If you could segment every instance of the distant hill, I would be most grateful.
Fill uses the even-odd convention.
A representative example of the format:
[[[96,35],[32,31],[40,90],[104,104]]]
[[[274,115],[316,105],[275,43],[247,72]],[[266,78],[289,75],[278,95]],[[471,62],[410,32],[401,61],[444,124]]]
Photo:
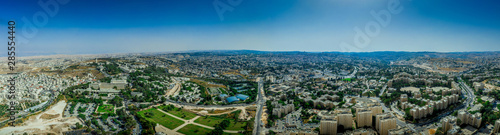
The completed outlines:
[[[500,57],[500,51],[492,52],[414,52],[392,51],[366,52],[312,52],[290,51],[269,51],[247,50],[208,50],[206,51],[193,51],[189,52],[190,55],[205,54],[203,55],[210,54],[228,55],[249,54],[290,54],[313,55],[321,55],[328,54],[341,55],[345,55],[354,57],[367,58],[373,58],[388,62],[393,61],[401,60],[405,60],[418,57],[441,58],[459,58],[463,59],[476,57],[487,56],[496,56]]]
[[[439,58],[458,58],[463,59],[488,56],[491,57],[500,57],[500,51],[490,52],[415,52],[393,51],[366,52],[315,52],[293,51],[270,51],[248,50],[191,50],[189,51],[163,52],[159,52],[129,53],[120,53],[108,54],[111,55],[116,55],[139,54],[145,55],[168,54],[185,54],[193,56],[214,55],[230,55],[253,54],[288,55],[298,55],[319,56],[323,55],[334,56],[344,56],[373,59],[376,59],[387,62],[402,60],[406,60],[418,57]],[[42,56],[52,57],[55,56],[67,56],[63,54],[51,53],[30,53],[28,54],[23,54],[22,57],[26,57],[30,58]],[[109,55],[107,54],[83,54],[86,55]],[[77,54],[73,55],[67,55],[72,56],[84,55],[82,54]]]

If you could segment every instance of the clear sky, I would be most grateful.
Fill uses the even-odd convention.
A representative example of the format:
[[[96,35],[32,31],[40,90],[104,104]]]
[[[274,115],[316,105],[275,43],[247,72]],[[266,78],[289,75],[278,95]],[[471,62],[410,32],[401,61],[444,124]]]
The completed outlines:
[[[471,0],[228,0],[143,0],[139,1],[125,0],[5,0],[0,3],[0,31],[0,41],[5,43],[7,36],[7,20],[16,20],[16,35],[19,55],[78,54],[185,51],[190,50],[237,50],[242,49],[272,51],[413,51],[433,51],[444,52],[467,51],[500,51],[500,1],[496,0],[475,1]],[[399,11],[389,12],[390,20],[385,16],[373,16],[370,12],[381,13],[387,11]],[[56,3],[57,5],[44,6],[43,2]],[[6,51],[1,51],[2,56],[6,56]],[[357,27],[363,34],[356,32]],[[217,9],[226,10],[218,13]],[[376,20],[381,18],[383,22]]]

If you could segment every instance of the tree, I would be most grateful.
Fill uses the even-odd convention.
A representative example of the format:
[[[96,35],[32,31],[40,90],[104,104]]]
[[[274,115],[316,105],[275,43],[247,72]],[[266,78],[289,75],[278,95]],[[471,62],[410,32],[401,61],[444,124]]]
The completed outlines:
[[[86,122],[85,120],[85,124],[88,126],[86,127],[90,127],[91,123],[91,122],[92,121],[88,120]]]
[[[83,127],[78,121],[75,125],[76,129],[79,129]]]
[[[436,131],[435,135],[443,135],[442,127],[438,127],[438,129]]]
[[[154,115],[155,114],[151,112],[148,112],[144,113],[145,116],[149,118],[153,117]]]
[[[123,130],[117,133],[119,135],[130,135],[131,134],[131,130],[129,129],[127,130]]]
[[[108,118],[108,114],[107,113],[102,115],[101,114],[101,119],[106,120]]]
[[[86,119],[85,115],[80,113],[78,116],[79,117],[83,120],[85,121]]]
[[[123,99],[121,97],[117,96],[116,96],[109,102],[112,104],[118,107],[123,105],[122,104]]]
[[[378,96],[379,95],[381,91],[379,89],[375,89],[377,90],[374,90],[375,96]]]
[[[161,98],[161,102],[165,102],[166,100],[166,99],[163,95]]]

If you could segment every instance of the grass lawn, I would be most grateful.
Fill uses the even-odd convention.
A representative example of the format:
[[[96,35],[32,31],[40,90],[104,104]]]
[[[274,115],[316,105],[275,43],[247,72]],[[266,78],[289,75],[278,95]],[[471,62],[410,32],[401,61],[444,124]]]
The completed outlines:
[[[157,123],[166,127],[170,129],[174,129],[184,123],[184,121],[179,120],[164,113],[156,109],[152,108],[145,110],[138,112],[138,113],[140,116],[145,118],[150,121]],[[150,117],[146,117],[145,113],[147,112],[151,112],[153,115]]]
[[[199,118],[195,120],[195,122],[201,124],[214,127],[217,124],[221,122],[227,118],[223,118],[215,116],[210,116],[206,118],[204,117],[199,117]],[[244,130],[243,128],[246,124],[246,122],[236,122],[235,124],[235,121],[231,119],[226,119],[230,121],[230,125],[225,129],[228,130]]]
[[[97,110],[97,112],[102,113],[114,113],[114,106],[109,104],[102,104],[104,105],[100,105]]]
[[[177,131],[178,132],[182,133],[183,134],[190,135],[194,135],[198,134],[201,135],[205,135],[212,131],[212,129],[205,128],[203,127],[191,124],[189,124],[185,126]]]
[[[346,81],[351,82],[352,79],[350,78],[344,78],[346,79],[342,79],[342,81]]]
[[[180,108],[176,108],[172,109],[169,111],[165,111],[180,118],[182,118],[186,120],[192,119],[193,118],[197,116],[197,114],[193,113],[183,109],[177,110]],[[158,108],[160,108],[160,109],[164,107],[162,106]]]
[[[221,135],[244,135],[241,133],[229,133],[225,132]]]

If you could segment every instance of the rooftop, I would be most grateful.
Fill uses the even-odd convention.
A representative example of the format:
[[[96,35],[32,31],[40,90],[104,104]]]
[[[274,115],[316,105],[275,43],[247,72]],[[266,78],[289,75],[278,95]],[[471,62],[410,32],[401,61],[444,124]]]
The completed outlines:
[[[236,94],[236,97],[241,100],[246,100],[249,96],[241,94]]]
[[[226,97],[227,102],[231,103],[234,102],[239,101],[238,98],[234,97],[236,96],[232,96],[227,98]]]

